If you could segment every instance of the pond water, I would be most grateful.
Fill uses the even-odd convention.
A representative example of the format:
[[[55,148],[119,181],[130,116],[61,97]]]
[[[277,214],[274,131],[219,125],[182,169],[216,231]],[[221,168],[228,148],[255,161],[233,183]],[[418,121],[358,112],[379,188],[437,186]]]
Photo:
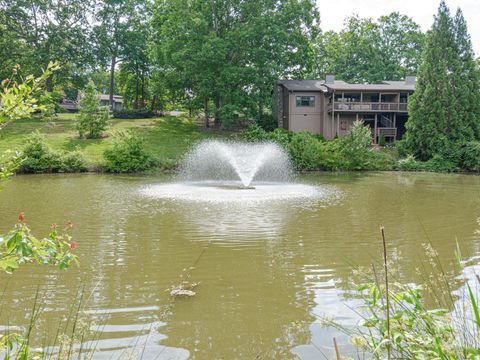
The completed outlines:
[[[448,271],[453,271],[453,255],[456,240],[472,267],[476,265],[480,247],[480,177],[460,175],[385,173],[363,174],[314,174],[297,178],[302,185],[326,190],[325,195],[299,198],[280,196],[268,201],[211,201],[162,195],[162,184],[173,180],[167,176],[48,175],[36,176],[19,176],[8,182],[0,195],[0,234],[13,227],[19,212],[26,212],[26,221],[37,235],[47,235],[51,223],[60,224],[71,218],[74,224],[73,237],[78,243],[79,268],[62,271],[46,267],[25,266],[13,275],[0,275],[1,296],[0,329],[27,326],[36,294],[40,294],[42,310],[33,339],[33,346],[52,346],[59,325],[82,296],[82,315],[96,322],[91,328],[95,341],[84,341],[82,347],[96,347],[95,359],[115,359],[126,353],[138,353],[133,358],[162,359],[220,359],[287,358],[316,359],[333,357],[332,336],[337,338],[342,354],[347,355],[352,351],[347,338],[335,329],[322,327],[317,316],[331,316],[346,326],[358,320],[344,294],[354,266],[368,267],[382,259],[379,225],[385,225],[390,257],[396,259],[401,280],[419,282],[415,269],[423,257],[422,244],[431,241]],[[195,297],[173,301],[168,290],[189,273],[189,281],[199,282]]]

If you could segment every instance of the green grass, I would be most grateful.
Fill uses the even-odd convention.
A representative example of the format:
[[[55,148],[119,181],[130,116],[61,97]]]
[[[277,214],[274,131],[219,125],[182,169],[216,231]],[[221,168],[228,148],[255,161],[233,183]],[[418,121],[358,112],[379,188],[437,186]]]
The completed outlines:
[[[0,154],[7,150],[21,150],[28,135],[37,130],[46,136],[47,144],[56,151],[69,151],[79,148],[84,154],[90,166],[94,168],[103,163],[103,152],[112,146],[116,131],[131,130],[140,134],[145,140],[145,144],[154,157],[163,162],[174,163],[178,162],[188,149],[195,143],[202,140],[212,138],[229,137],[231,133],[201,129],[197,127],[196,120],[183,116],[174,117],[170,116],[148,119],[111,119],[109,128],[105,133],[106,137],[102,139],[79,139],[75,127],[76,114],[60,114],[51,121],[41,119],[26,119],[17,121],[7,125],[0,132]]]

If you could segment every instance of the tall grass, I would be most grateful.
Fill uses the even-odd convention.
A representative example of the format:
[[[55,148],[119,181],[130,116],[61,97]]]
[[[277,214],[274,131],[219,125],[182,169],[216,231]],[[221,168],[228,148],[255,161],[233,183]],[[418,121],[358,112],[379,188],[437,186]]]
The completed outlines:
[[[339,324],[331,319],[322,319],[324,325],[336,327],[349,336],[351,341],[357,348],[360,358],[391,359],[478,359],[480,355],[480,318],[478,286],[480,282],[480,277],[466,267],[457,246],[455,253],[457,270],[461,275],[456,277],[446,272],[439,259],[438,254],[429,243],[424,244],[425,261],[418,273],[423,282],[424,286],[398,281],[392,274],[391,263],[388,258],[387,243],[383,226],[381,232],[383,252],[383,276],[379,277],[374,265],[370,272],[363,271],[359,273],[360,281],[355,281],[354,296],[361,299],[362,305],[357,311],[361,319],[354,327],[348,328]],[[431,295],[433,307],[427,305],[426,294]],[[459,284],[458,290],[452,290],[452,280]]]

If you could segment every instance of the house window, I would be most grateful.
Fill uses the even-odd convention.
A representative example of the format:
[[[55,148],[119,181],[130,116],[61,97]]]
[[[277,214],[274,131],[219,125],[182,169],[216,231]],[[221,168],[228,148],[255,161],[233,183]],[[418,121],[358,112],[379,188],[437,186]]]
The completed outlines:
[[[296,96],[296,106],[299,107],[314,107],[315,105],[315,96]]]

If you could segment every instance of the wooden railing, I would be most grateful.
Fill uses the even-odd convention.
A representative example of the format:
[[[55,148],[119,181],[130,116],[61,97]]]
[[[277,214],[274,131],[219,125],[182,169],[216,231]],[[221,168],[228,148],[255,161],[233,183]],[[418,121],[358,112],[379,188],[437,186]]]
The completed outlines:
[[[387,138],[391,138],[396,139],[397,133],[397,128],[391,127],[378,127],[377,130],[377,136],[379,137],[383,134],[384,137]]]
[[[336,111],[345,111],[360,112],[365,111],[380,112],[384,111],[401,112],[407,112],[407,103],[395,103],[381,102],[383,103],[375,102],[337,102],[333,104],[329,104],[328,110],[331,111],[332,109]]]

